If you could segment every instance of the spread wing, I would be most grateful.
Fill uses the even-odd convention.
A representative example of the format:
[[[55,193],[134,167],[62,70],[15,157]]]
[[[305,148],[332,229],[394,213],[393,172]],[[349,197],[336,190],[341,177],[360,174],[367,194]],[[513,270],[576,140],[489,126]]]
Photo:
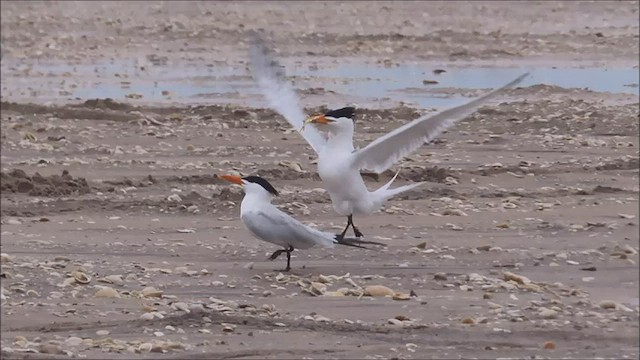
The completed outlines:
[[[271,107],[288,121],[305,139],[312,147],[317,154],[327,142],[320,132],[313,128],[305,129],[305,132],[300,132],[306,117],[299,103],[297,95],[286,78],[284,69],[271,54],[264,41],[256,32],[251,34],[252,39],[249,52],[250,60],[250,69],[253,77],[256,81],[262,93],[267,99]]]
[[[459,120],[464,118],[472,113],[480,106],[498,95],[505,90],[516,85],[530,74],[526,73],[509,83],[482,96],[468,102],[468,103],[445,110],[433,115],[426,115],[400,127],[375,140],[362,149],[356,150],[353,155],[353,164],[359,169],[364,169],[379,173],[385,171],[400,159],[409,155],[425,143],[432,140]]]

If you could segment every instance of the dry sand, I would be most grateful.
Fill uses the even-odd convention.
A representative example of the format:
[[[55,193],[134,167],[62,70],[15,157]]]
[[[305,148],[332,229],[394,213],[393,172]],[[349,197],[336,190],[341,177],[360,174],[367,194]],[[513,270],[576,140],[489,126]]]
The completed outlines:
[[[287,358],[637,358],[639,353],[638,194],[638,2],[544,2],[533,3],[475,2],[318,2],[152,3],[2,2],[2,337],[2,358],[8,358]],[[533,80],[483,108],[399,164],[399,184],[417,180],[429,183],[389,202],[381,212],[355,220],[369,239],[389,244],[379,251],[345,248],[294,251],[291,274],[280,274],[284,259],[265,261],[275,247],[252,238],[238,218],[241,190],[215,177],[233,171],[266,177],[282,194],[275,202],[301,221],[338,232],[346,220],[336,215],[316,173],[313,151],[260,98],[246,72],[246,29],[264,29],[293,76],[309,113],[350,102],[358,104],[356,143],[362,145],[416,117],[504,82],[465,84],[460,74],[488,71],[486,81],[499,69],[532,69]],[[373,91],[403,74],[406,66],[423,67],[416,84],[401,84],[386,96],[362,95],[348,87],[359,80]],[[370,285],[383,285],[398,293],[396,298],[361,296]],[[326,74],[345,64],[370,69],[359,79],[349,79],[350,72]],[[366,178],[370,188],[378,187],[393,175],[392,171]],[[589,86],[554,84],[573,70],[581,71],[566,81]],[[542,79],[542,66],[554,76]],[[447,69],[439,76],[430,70]]]

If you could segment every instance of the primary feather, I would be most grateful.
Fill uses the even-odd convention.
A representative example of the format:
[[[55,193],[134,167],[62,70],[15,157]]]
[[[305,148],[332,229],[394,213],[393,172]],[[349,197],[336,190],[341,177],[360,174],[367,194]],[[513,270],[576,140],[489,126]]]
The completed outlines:
[[[425,115],[386,134],[375,140],[365,147],[356,151],[353,155],[353,164],[359,169],[365,169],[378,173],[382,173],[403,157],[407,156],[425,143],[432,141],[445,130],[460,120],[471,114],[480,106],[498,95],[505,90],[521,82],[529,74],[526,73],[507,84],[465,104],[448,109],[433,115]]]
[[[312,147],[316,153],[320,152],[326,141],[320,132],[315,129],[307,129],[303,132],[300,132],[306,117],[299,103],[297,96],[287,80],[283,67],[272,57],[263,40],[257,33],[253,33],[249,52],[250,60],[250,68],[252,75],[272,108],[286,119],[305,139]]]

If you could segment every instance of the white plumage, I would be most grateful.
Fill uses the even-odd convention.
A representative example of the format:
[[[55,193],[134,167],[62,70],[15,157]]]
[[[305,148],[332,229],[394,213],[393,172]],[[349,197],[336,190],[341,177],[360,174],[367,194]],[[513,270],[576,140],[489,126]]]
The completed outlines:
[[[241,204],[241,220],[248,230],[258,239],[283,247],[283,249],[275,251],[269,259],[273,260],[283,253],[287,253],[287,267],[285,271],[290,270],[290,253],[295,249],[306,249],[316,246],[331,248],[337,244],[363,248],[362,244],[370,244],[383,245],[383,244],[350,238],[339,238],[334,234],[318,230],[304,224],[278,209],[271,201],[277,192],[269,182],[262,178],[255,176],[242,177],[230,175],[223,175],[222,178],[233,183],[243,186],[245,194]]]
[[[302,109],[298,104],[298,100],[297,96],[285,78],[284,69],[274,59],[269,56],[267,48],[263,45],[261,40],[256,35],[253,46],[250,47],[251,71],[263,93],[272,108],[284,117],[291,125],[297,129],[302,127],[306,117]],[[314,129],[302,133],[302,135],[316,152],[320,151],[326,142],[320,132]]]
[[[279,209],[271,203],[272,195],[265,190],[259,185],[245,181],[244,187],[245,195],[241,204],[241,218],[244,224],[251,233],[257,238],[285,248],[292,247],[296,249],[307,249],[317,245],[324,247],[333,247],[337,243],[334,239],[335,235],[317,230],[308,226],[293,218]]]
[[[331,198],[334,209],[338,214],[348,217],[347,226],[342,233],[342,237],[351,225],[356,236],[361,237],[362,233],[353,225],[352,214],[369,214],[379,210],[383,203],[393,196],[423,184],[415,183],[390,189],[393,179],[375,191],[368,190],[360,174],[360,170],[369,170],[380,174],[402,158],[409,155],[425,143],[429,142],[455,123],[474,112],[479,106],[496,97],[505,90],[521,82],[529,73],[524,74],[507,84],[465,104],[442,111],[434,115],[425,115],[388,133],[372,142],[362,149],[355,150],[353,144],[354,127],[352,117],[354,108],[344,108],[303,120],[304,113],[292,88],[285,78],[284,70],[270,54],[263,40],[255,34],[250,52],[250,68],[262,92],[269,102],[272,108],[282,115],[290,124],[298,129],[318,155],[318,172]]]

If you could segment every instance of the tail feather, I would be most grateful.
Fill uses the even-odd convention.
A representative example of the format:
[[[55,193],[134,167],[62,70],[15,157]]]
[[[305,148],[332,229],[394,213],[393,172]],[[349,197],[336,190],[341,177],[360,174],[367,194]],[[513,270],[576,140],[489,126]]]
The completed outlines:
[[[383,246],[388,246],[385,244],[377,242],[361,240],[357,238],[351,238],[342,237],[338,234],[334,235],[334,239],[337,244],[354,247],[366,249],[370,249],[369,248],[362,245],[363,244],[367,244]]]
[[[414,183],[398,187],[393,189],[389,189],[391,185],[397,177],[400,170],[398,170],[395,175],[391,179],[391,180],[377,190],[373,192],[378,198],[381,203],[394,196],[401,193],[412,189],[418,186],[423,184],[423,182]]]
[[[388,182],[377,190],[378,191],[383,191],[388,190],[392,183],[394,182],[398,175],[400,171],[399,169],[395,174],[390,180],[389,182]]]
[[[382,197],[383,201],[388,199],[396,195],[410,190],[425,183],[426,182],[417,182],[419,183],[414,183],[402,186],[392,189],[386,190],[379,195]]]

